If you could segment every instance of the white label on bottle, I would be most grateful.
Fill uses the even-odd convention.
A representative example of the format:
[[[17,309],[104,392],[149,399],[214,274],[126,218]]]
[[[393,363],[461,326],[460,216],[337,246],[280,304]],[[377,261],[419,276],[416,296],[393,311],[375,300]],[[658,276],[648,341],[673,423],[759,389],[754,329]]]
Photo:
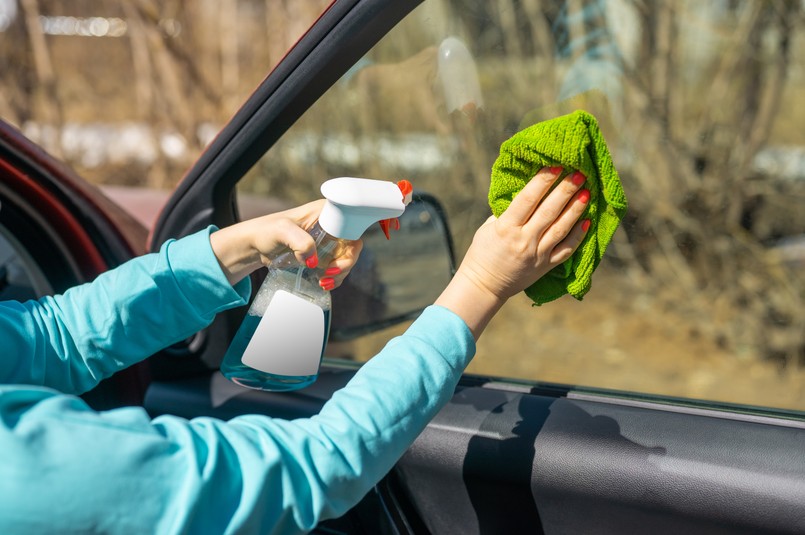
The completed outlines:
[[[283,290],[278,290],[271,300],[242,357],[242,363],[257,370],[278,375],[297,376],[305,376],[317,374],[324,346],[325,324],[324,312],[320,307],[302,298]]]

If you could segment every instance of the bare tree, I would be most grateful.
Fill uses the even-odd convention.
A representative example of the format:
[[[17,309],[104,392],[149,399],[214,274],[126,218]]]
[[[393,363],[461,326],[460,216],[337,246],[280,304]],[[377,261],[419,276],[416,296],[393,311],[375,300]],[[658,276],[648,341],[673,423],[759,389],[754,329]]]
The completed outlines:
[[[763,196],[779,196],[774,186],[753,175],[750,164],[758,150],[768,143],[774,121],[779,117],[779,101],[791,60],[790,46],[794,21],[803,22],[797,1],[742,3],[734,9],[735,22],[730,41],[723,47],[713,73],[696,95],[685,95],[676,79],[684,75],[674,63],[677,57],[676,29],[687,16],[672,3],[655,6],[643,3],[643,23],[655,38],[642,44],[643,57],[627,77],[632,109],[637,111],[630,119],[640,125],[637,164],[629,173],[632,216],[643,224],[626,229],[636,257],[653,276],[647,279],[672,307],[685,311],[698,326],[733,349],[757,353],[790,362],[802,357],[805,350],[805,312],[800,308],[805,291],[801,274],[785,268],[745,221],[747,213]],[[703,105],[689,99],[684,108],[697,111],[698,117],[680,114],[672,98],[700,99],[703,94]],[[648,227],[650,235],[627,230]],[[701,125],[692,134],[691,124]]]
[[[21,6],[24,14],[27,31],[33,56],[36,75],[38,82],[34,90],[35,110],[41,110],[41,114],[37,114],[37,119],[54,127],[57,132],[62,122],[62,112],[57,87],[57,82],[52,64],[50,51],[40,22],[40,12],[37,0],[21,0]],[[57,156],[61,156],[61,146],[56,139],[51,140],[43,139],[47,149]]]

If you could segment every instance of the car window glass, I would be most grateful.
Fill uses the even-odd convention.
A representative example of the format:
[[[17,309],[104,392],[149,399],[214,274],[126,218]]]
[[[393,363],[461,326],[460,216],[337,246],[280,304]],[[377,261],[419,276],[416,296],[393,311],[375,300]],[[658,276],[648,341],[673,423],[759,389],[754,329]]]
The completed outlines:
[[[459,261],[470,242],[473,230],[490,215],[487,199],[490,170],[503,141],[532,123],[583,108],[597,117],[630,201],[629,211],[594,276],[592,289],[581,303],[568,297],[536,308],[523,295],[513,298],[493,321],[478,344],[478,355],[468,371],[493,376],[798,409],[805,409],[805,317],[803,275],[805,232],[805,131],[801,128],[804,54],[802,5],[796,2],[631,2],[627,0],[536,1],[430,0],[414,11],[337,82],[287,133],[239,186],[240,194],[280,198],[293,205],[319,196],[318,187],[327,178],[346,175],[412,181],[417,189],[436,196],[446,209]],[[368,358],[402,325],[378,334],[355,341],[349,352],[356,359]]]

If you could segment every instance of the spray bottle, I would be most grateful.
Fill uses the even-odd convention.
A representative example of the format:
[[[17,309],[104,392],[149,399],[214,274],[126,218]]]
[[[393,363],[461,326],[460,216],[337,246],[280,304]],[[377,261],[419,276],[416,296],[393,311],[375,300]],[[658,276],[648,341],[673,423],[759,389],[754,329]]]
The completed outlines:
[[[342,255],[346,242],[359,239],[370,225],[378,221],[389,239],[389,227],[395,224],[411,199],[413,189],[410,182],[403,180],[398,183],[360,178],[342,177],[326,181],[320,188],[326,200],[316,225],[308,231],[315,240],[319,262],[317,268],[307,268],[289,251],[272,260],[268,273],[224,357],[220,370],[225,377],[242,386],[271,391],[285,391],[303,388],[316,380],[328,338],[332,305],[329,292],[320,287],[319,280],[330,261]]]

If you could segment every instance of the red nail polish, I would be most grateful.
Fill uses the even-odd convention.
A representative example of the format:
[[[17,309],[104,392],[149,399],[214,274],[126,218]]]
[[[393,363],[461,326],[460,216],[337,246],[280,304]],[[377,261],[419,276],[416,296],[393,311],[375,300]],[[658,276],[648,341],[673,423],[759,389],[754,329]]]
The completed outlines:
[[[590,227],[591,223],[592,222],[588,219],[587,219],[582,222],[582,230],[585,232],[587,232]]]
[[[553,174],[558,175],[563,171],[563,167],[559,166],[551,166],[549,169]]]
[[[323,289],[327,291],[332,290],[335,286],[335,281],[331,278],[324,278],[319,281],[319,283],[322,288]]]
[[[305,262],[306,266],[311,269],[315,268],[318,264],[318,259],[317,254],[314,254],[306,259]]]
[[[586,181],[586,177],[580,172],[576,170],[571,177],[571,179],[572,183],[576,186],[580,186]]]
[[[330,276],[337,275],[341,273],[341,269],[337,267],[331,267],[326,269],[324,273],[326,276]]]
[[[591,194],[589,190],[585,189],[578,194],[578,200],[581,202],[586,204],[590,199]]]

